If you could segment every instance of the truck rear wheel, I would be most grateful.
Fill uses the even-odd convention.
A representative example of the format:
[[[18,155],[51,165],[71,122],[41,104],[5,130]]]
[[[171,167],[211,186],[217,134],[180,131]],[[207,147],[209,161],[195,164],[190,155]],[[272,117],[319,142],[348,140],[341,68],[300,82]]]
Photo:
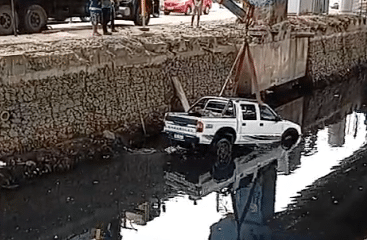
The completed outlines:
[[[141,11],[141,7],[139,6],[135,17],[134,24],[140,26],[144,25],[143,24],[143,19]],[[145,24],[146,25],[148,25],[150,20],[150,12],[148,8],[146,9]]]
[[[40,32],[47,22],[47,15],[45,11],[41,6],[37,5],[31,5],[26,9],[24,19],[24,30],[29,33]]]
[[[232,143],[226,138],[220,138],[215,144],[215,149],[216,157],[215,166],[218,168],[224,168],[229,165],[232,161]]]
[[[15,22],[17,23],[20,21],[17,21],[17,14],[16,12],[15,19],[16,21],[13,20],[11,8],[9,5],[2,5],[4,6],[0,6],[0,35],[8,35],[13,33],[14,31],[14,26]]]
[[[190,15],[192,11],[191,7],[189,6],[188,6],[185,12],[185,15]]]

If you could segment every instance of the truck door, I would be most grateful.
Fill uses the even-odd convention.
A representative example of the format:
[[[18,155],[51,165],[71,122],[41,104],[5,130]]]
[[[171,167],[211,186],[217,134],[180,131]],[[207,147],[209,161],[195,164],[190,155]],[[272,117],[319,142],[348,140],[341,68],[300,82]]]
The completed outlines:
[[[258,129],[259,135],[265,140],[279,140],[280,137],[283,131],[283,124],[280,120],[276,113],[266,105],[261,105],[263,106],[259,106],[260,118]]]
[[[255,104],[249,104],[240,104],[239,121],[239,136],[238,143],[242,144],[255,142],[257,137],[256,137],[258,129],[258,117],[257,110]]]

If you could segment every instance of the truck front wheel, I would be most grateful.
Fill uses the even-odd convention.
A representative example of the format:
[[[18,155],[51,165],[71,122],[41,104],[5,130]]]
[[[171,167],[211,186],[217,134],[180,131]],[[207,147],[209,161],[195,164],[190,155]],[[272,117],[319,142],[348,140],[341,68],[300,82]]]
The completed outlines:
[[[45,11],[41,6],[37,5],[31,5],[26,9],[24,19],[24,30],[29,33],[40,32],[47,22],[47,15]]]
[[[139,6],[135,17],[134,24],[140,26],[144,25],[143,24],[143,19],[141,11],[141,7]],[[146,9],[145,18],[145,25],[148,25],[150,20],[150,12],[148,8]]]
[[[281,145],[283,149],[288,150],[296,143],[299,137],[299,136],[298,132],[294,129],[287,129],[282,136],[281,141]]]
[[[11,8],[9,5],[2,5],[4,6],[0,6],[0,35],[8,35],[13,33],[14,28],[14,24],[18,22],[13,20]],[[15,14],[15,20],[17,20],[17,14]]]

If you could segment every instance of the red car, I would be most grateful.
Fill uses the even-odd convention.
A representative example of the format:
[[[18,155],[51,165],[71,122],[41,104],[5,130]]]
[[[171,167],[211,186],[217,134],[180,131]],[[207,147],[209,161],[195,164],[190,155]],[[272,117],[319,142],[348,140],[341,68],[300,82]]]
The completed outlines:
[[[165,0],[164,3],[163,10],[165,15],[169,15],[172,12],[185,13],[185,15],[190,15],[194,9],[192,0]],[[204,14],[208,14],[212,6],[212,0],[203,0],[203,12]]]

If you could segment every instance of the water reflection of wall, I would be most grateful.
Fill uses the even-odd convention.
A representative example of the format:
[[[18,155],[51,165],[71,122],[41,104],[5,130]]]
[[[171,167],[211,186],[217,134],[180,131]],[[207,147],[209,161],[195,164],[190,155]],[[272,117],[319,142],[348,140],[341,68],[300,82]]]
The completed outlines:
[[[304,149],[304,143],[303,141],[294,148],[289,151],[285,151],[282,155],[278,160],[278,171],[283,174],[288,175],[290,174],[301,165],[301,156]]]
[[[267,165],[252,174],[242,178],[237,188],[233,188],[231,196],[232,198],[234,209],[234,213],[222,219],[211,226],[210,240],[220,240],[224,239],[228,240],[257,239],[271,239],[272,234],[270,229],[267,225],[267,221],[272,218],[274,211],[276,172],[276,160]]]
[[[321,89],[317,89],[312,92],[312,94],[305,96],[304,107],[304,115],[302,127],[305,129],[320,128],[332,124],[340,122],[348,114],[352,113],[353,111],[361,108],[363,100],[363,95],[365,73],[355,73],[358,75],[352,76],[348,79],[343,79],[343,81],[326,87]]]
[[[346,120],[346,118],[343,118],[340,122],[333,124],[329,125],[328,128],[328,144],[333,147],[341,147],[344,145],[345,141]]]
[[[0,192],[0,239],[51,239],[55,236],[64,239],[74,234],[82,233],[86,229],[94,228],[101,225],[105,227],[110,222],[127,212],[134,212],[143,205],[149,205],[148,220],[159,215],[159,209],[154,206],[164,194],[163,166],[166,160],[161,154],[151,155],[121,157],[110,163],[90,165],[85,165],[65,175],[57,175],[35,180],[34,184],[25,186],[18,190],[14,191]],[[115,234],[118,231],[116,224]]]

